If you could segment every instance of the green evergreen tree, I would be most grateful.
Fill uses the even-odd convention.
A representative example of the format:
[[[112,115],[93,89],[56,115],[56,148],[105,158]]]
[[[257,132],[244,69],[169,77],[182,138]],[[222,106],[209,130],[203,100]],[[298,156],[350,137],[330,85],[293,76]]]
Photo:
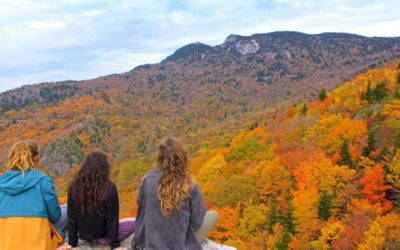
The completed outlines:
[[[321,194],[318,206],[318,218],[323,221],[327,221],[331,216],[332,198],[332,196],[328,194],[329,193],[325,190],[323,190]]]
[[[396,76],[396,82],[399,86],[400,84],[400,71],[399,71]]]
[[[280,239],[275,245],[278,250],[288,250],[288,247],[291,241],[291,236],[290,232],[286,229],[284,227],[281,238]]]
[[[389,151],[387,147],[385,145],[383,148],[382,146],[381,153],[377,156],[376,161],[379,161],[377,162],[384,160],[388,160],[384,158],[386,158],[386,157],[389,153]]]
[[[373,91],[373,100],[377,102],[379,102],[383,100],[384,98],[388,96],[388,90],[387,90],[385,85],[384,82],[380,81],[380,83],[379,81]]]
[[[400,148],[400,130],[395,134],[394,139],[394,145],[396,148]]]
[[[293,206],[289,203],[288,205],[286,219],[286,226],[289,232],[289,233],[293,234],[297,234],[296,226],[297,226],[296,222],[295,221],[296,219],[293,214],[294,210]]]
[[[306,115],[308,110],[308,108],[307,104],[303,104],[303,106],[301,112],[302,115]]]
[[[74,131],[70,134],[70,136],[73,142],[77,144],[79,147],[83,148],[84,146],[83,142],[78,138],[77,133],[78,133],[76,130]]]
[[[338,162],[338,165],[346,165],[350,167],[353,167],[353,163],[351,157],[351,155],[349,151],[349,143],[347,139],[343,142],[341,149],[341,153],[340,151],[341,158]]]
[[[376,142],[375,137],[375,133],[371,131],[368,134],[368,143],[367,148],[366,146],[363,150],[363,154],[366,158],[367,157],[370,155],[371,151],[374,151],[376,149],[375,146]]]
[[[326,89],[321,89],[319,93],[319,99],[320,101],[324,101],[326,99],[327,95],[326,91],[324,90]]]
[[[267,228],[269,233],[272,234],[273,232],[273,228],[276,224],[278,220],[276,213],[276,206],[277,208],[276,202],[274,202],[271,207],[271,210],[269,211],[268,218],[268,223]]]
[[[372,103],[373,99],[373,95],[370,81],[368,81],[367,85],[367,89],[366,93],[363,94],[362,98],[366,100],[370,103]]]
[[[398,87],[397,88],[394,94],[394,98],[399,99],[400,99],[400,86]]]
[[[278,215],[278,221],[288,232],[292,234],[296,234],[297,233],[296,228],[295,218],[293,214],[294,210],[294,209],[290,203],[288,204],[286,215],[284,215],[281,209],[279,210]]]
[[[137,146],[138,150],[138,152],[139,152],[143,154],[144,156],[147,148],[147,144],[145,140],[141,140],[141,142],[140,140]]]

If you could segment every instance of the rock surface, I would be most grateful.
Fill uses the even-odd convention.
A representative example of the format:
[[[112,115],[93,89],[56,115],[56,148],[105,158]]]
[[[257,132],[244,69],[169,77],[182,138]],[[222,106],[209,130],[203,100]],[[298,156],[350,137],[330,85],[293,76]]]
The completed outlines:
[[[219,244],[207,239],[205,239],[202,243],[202,249],[205,250],[236,250],[236,248]],[[81,241],[79,243],[79,247],[72,249],[87,250],[108,250],[111,248],[108,246],[100,246],[98,245],[92,246]],[[122,242],[122,247],[126,247],[129,250],[131,250],[131,243],[133,236],[132,234],[131,236],[126,239]]]

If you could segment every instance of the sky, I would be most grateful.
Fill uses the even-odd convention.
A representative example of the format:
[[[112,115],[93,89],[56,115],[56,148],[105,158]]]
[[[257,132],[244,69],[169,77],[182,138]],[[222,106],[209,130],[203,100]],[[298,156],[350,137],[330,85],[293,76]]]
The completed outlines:
[[[28,84],[64,80],[82,80],[110,74],[126,72],[139,65],[159,62],[179,48],[192,42],[200,42],[214,46],[222,43],[229,34],[248,35],[282,30],[297,31],[313,34],[325,32],[346,32],[369,36],[400,36],[400,1],[369,0],[332,0],[328,1],[316,0],[305,1],[281,0],[190,0],[184,1],[166,0],[0,0],[0,92]]]

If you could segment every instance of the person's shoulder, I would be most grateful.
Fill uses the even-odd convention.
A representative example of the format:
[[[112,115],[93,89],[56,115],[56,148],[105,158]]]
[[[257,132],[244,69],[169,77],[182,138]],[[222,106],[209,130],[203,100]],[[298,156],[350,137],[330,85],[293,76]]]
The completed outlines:
[[[106,190],[107,192],[107,199],[110,199],[112,197],[117,197],[118,195],[118,191],[117,187],[115,183],[111,181],[109,181],[108,184],[108,190]]]
[[[191,192],[190,191],[191,196],[195,196],[196,195],[201,194],[201,190],[200,187],[196,181],[194,179],[194,182]]]
[[[112,192],[116,192],[117,191],[117,187],[115,183],[111,181],[109,181],[109,191]]]
[[[152,169],[154,170],[149,170],[144,176],[142,179],[142,182],[149,178],[155,177],[160,175],[161,173],[162,172],[158,169]]]
[[[27,172],[23,175],[28,176],[28,177],[32,183],[37,183],[37,185],[39,185],[41,189],[45,190],[54,189],[54,184],[53,179],[49,176],[45,174],[38,170],[32,170]]]
[[[45,174],[38,170],[33,170],[28,173],[25,174],[32,176],[30,177],[35,178],[37,178],[41,180],[41,181],[53,183],[53,179],[49,176]]]

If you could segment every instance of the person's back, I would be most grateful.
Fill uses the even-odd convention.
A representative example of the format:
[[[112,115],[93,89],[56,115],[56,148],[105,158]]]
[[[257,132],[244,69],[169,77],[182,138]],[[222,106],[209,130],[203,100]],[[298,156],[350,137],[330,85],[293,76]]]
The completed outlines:
[[[51,249],[50,224],[57,222],[61,214],[54,188],[51,178],[33,169],[38,160],[38,154],[37,145],[28,141],[23,141],[15,145],[11,151],[8,168],[9,170],[0,176],[0,250],[16,249],[20,250]]]
[[[112,238],[111,247],[115,248],[119,247],[120,243],[118,239],[118,196],[116,187],[114,183],[110,182],[106,191],[107,195],[101,209],[102,212],[98,211],[89,211],[83,214],[80,210],[79,201],[75,201],[70,195],[68,198],[68,212],[69,236],[69,243],[73,246],[77,246],[78,241],[78,237],[84,240],[91,242],[100,239],[110,237]]]
[[[119,208],[118,193],[115,184],[111,182],[109,178],[110,170],[110,164],[105,154],[101,152],[93,152],[88,155],[77,175],[74,179],[69,188],[68,197],[68,218],[69,244],[73,247],[78,247],[78,238],[94,243],[104,238],[108,238],[111,249],[116,249],[120,247],[119,232]]]
[[[150,249],[165,250],[169,249],[180,250],[194,250],[201,249],[200,244],[196,238],[195,233],[200,227],[206,214],[206,209],[200,189],[192,177],[188,167],[188,161],[186,152],[180,142],[173,138],[169,138],[160,145],[160,150],[158,160],[159,167],[155,170],[148,172],[142,181],[138,196],[138,211],[135,226],[135,235],[132,244],[133,249]]]
[[[139,211],[136,219],[135,234],[136,248],[145,249],[155,249],[159,250],[174,249],[180,250],[183,249],[201,249],[199,242],[197,241],[194,233],[199,229],[203,221],[206,211],[199,187],[196,185],[192,190],[189,198],[183,202],[179,212],[175,212],[167,218],[161,212],[160,202],[157,198],[157,193],[161,174],[161,170],[153,170],[148,173],[142,181],[142,186],[140,190],[138,199],[140,203],[139,207],[143,211]]]

